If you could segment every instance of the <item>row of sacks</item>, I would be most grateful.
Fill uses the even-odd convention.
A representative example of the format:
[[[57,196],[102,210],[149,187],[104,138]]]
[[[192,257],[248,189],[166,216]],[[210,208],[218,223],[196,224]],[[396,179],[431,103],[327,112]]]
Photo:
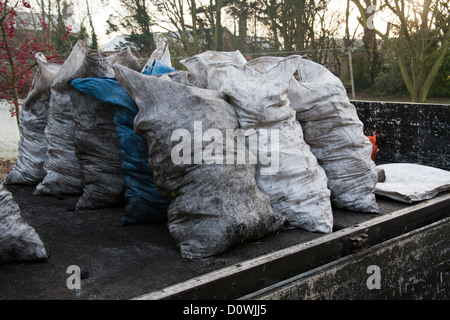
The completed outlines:
[[[374,193],[377,182],[377,171],[371,156],[373,148],[340,80],[322,66],[295,55],[286,58],[264,57],[247,61],[240,52],[222,52],[208,51],[181,61],[188,71],[178,71],[171,67],[167,43],[156,49],[143,69],[128,48],[113,56],[103,57],[94,51],[87,51],[80,40],[61,67],[47,63],[38,55],[39,73],[34,89],[24,102],[21,117],[21,137],[18,161],[7,178],[7,183],[35,183],[37,195],[81,194],[77,207],[91,209],[121,204],[124,194],[126,203],[123,223],[143,223],[167,218],[168,227],[184,258],[202,258],[218,254],[233,245],[287,228],[300,228],[311,232],[331,233],[333,225],[332,207],[361,212],[379,212]]]
[[[40,52],[35,56],[39,67],[33,89],[24,101],[20,116],[20,128],[19,155],[16,163],[6,178],[6,184],[37,184],[35,193],[39,195],[81,195],[76,205],[76,209],[94,209],[123,204],[125,198],[129,199],[123,219],[123,223],[140,223],[165,218],[168,202],[160,193],[154,183],[152,173],[147,163],[148,145],[133,132],[132,123],[137,110],[132,100],[124,107],[102,102],[76,89],[71,85],[72,81],[88,78],[95,79],[114,80],[113,65],[119,64],[134,70],[140,70],[141,61],[132,55],[128,47],[117,54],[106,57],[93,50],[86,50],[84,42],[78,41],[63,65],[49,63]],[[142,71],[147,74],[151,74],[154,58],[150,58]],[[115,91],[110,93],[102,91],[102,95],[117,96],[121,92]]]

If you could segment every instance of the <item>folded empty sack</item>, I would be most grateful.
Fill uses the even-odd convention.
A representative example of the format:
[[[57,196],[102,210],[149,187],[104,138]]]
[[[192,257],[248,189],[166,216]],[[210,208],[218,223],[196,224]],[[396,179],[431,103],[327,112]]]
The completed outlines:
[[[435,197],[438,193],[450,190],[450,172],[442,169],[422,165],[405,163],[393,163],[376,166],[378,169],[384,171],[386,177],[384,181],[377,184],[375,192],[377,195],[384,196],[402,202],[409,203],[427,200]]]

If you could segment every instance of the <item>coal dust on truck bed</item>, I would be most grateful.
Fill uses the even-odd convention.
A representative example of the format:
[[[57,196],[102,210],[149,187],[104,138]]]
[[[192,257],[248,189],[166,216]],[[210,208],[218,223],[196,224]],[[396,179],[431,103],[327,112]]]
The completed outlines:
[[[407,232],[449,215],[450,193],[444,193],[424,203],[407,204],[381,197],[378,200],[382,214],[371,214],[334,210],[334,231],[327,235],[312,233],[298,229],[282,231],[255,242],[247,242],[232,248],[217,256],[208,259],[188,260],[182,258],[165,222],[121,226],[121,218],[124,212],[122,207],[108,208],[96,210],[73,210],[78,198],[69,196],[51,197],[33,195],[34,186],[8,186],[9,190],[20,207],[23,216],[36,230],[45,244],[49,257],[39,262],[11,262],[0,266],[0,299],[132,299],[154,293],[153,299],[167,298],[164,289],[172,287],[176,292],[168,291],[174,298],[199,299],[235,299],[293,276],[346,256],[356,254],[358,237],[365,234],[368,238],[364,246],[372,246],[386,238]],[[81,273],[80,289],[69,289],[68,281],[72,274],[70,266],[79,266]],[[351,248],[352,239],[356,248]]]

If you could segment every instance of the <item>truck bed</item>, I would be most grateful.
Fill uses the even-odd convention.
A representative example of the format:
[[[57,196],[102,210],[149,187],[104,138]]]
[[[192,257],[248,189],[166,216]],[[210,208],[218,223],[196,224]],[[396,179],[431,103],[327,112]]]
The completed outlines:
[[[78,197],[69,196],[57,197],[33,195],[34,186],[6,186],[20,207],[23,216],[37,231],[44,243],[50,258],[37,262],[13,262],[0,266],[0,299],[169,299],[174,298],[197,299],[236,299],[305,271],[349,255],[362,248],[347,246],[348,241],[358,242],[358,236],[365,232],[368,240],[363,247],[375,245],[389,235],[394,236],[447,217],[450,205],[450,193],[442,193],[432,200],[414,204],[406,204],[379,197],[378,202],[382,211],[381,215],[334,210],[334,232],[328,235],[316,234],[297,229],[282,231],[255,242],[243,243],[228,250],[221,255],[206,259],[190,261],[182,258],[165,222],[141,225],[120,226],[120,220],[124,212],[121,207],[92,210],[73,211]],[[69,290],[65,282],[71,274],[66,272],[70,265],[78,265],[82,271],[81,289]],[[249,278],[249,273],[256,279]]]

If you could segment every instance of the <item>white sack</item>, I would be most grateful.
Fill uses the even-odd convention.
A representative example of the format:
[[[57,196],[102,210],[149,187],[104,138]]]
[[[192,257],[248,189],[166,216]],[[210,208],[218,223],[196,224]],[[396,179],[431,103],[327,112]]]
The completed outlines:
[[[201,53],[189,58],[180,61],[188,70],[195,78],[195,85],[202,88],[208,88],[207,75],[208,65],[213,63],[226,62],[233,62],[239,64],[243,64],[247,63],[247,61],[240,51],[238,50],[231,52],[207,51]]]
[[[386,178],[384,182],[377,184],[375,192],[378,195],[387,197],[401,202],[410,203],[417,201],[427,200],[435,197],[438,193],[450,190],[450,172],[442,169],[422,165],[403,163],[395,163],[391,164],[379,165],[378,168],[384,170]]]
[[[27,96],[23,103],[20,114],[20,123],[19,127],[20,137],[17,162],[14,165],[5,180],[5,184],[37,184],[41,182],[45,175],[43,167],[46,157],[47,148],[44,137],[44,132],[47,122],[48,107],[50,96],[50,86],[61,68],[61,65],[48,62],[43,53],[38,53],[34,56],[38,66],[38,70],[34,82],[33,87]]]
[[[171,61],[171,59],[168,42],[164,41],[152,52],[152,54],[150,57],[147,61],[142,70],[142,73],[146,68],[147,66],[151,67],[154,61],[154,60],[158,60],[164,64],[171,67],[172,66]]]
[[[300,126],[295,117],[295,112],[291,109],[287,95],[291,76],[297,69],[301,60],[301,56],[294,56],[280,60],[278,64],[266,72],[259,72],[251,66],[232,62],[216,63],[209,64],[207,70],[207,82],[209,87],[229,96],[236,109],[240,125],[246,132],[250,140],[253,131],[261,138],[267,130],[275,130],[279,135],[279,139],[268,142],[272,157],[271,161],[278,162],[277,172],[271,172],[260,161],[257,167],[256,180],[259,187],[271,197],[271,202],[274,209],[285,215],[291,226],[304,229],[312,232],[331,233],[333,224],[333,219],[330,198],[330,192],[327,187],[327,178],[324,171],[318,164],[316,159],[303,139],[303,134]],[[260,139],[260,146],[257,153],[261,156],[263,146]]]
[[[219,254],[231,246],[250,239],[257,239],[282,228],[285,221],[282,215],[272,210],[269,197],[256,186],[255,177],[255,166],[221,163],[217,162],[227,156],[235,156],[234,148],[230,151],[221,144],[214,149],[216,153],[203,152],[207,146],[211,146],[212,137],[202,141],[207,130],[212,129],[218,142],[220,134],[225,137],[227,129],[237,130],[238,124],[234,108],[224,100],[224,96],[215,91],[185,85],[171,81],[169,76],[155,77],[143,75],[121,66],[115,66],[116,76],[133,98],[139,108],[139,112],[135,119],[135,132],[145,138],[149,146],[149,165],[154,174],[155,181],[164,196],[170,200],[168,211],[168,226],[171,233],[180,249],[182,256],[189,259],[206,257]],[[190,148],[183,150],[182,154],[187,157],[184,162],[178,161],[180,141],[188,143]],[[218,156],[223,150],[223,157]],[[195,147],[200,140],[200,146]],[[184,134],[181,139],[180,132]]]
[[[306,142],[327,174],[332,203],[335,207],[360,212],[380,212],[374,193],[377,182],[377,173],[375,164],[371,159],[372,145],[369,140],[364,134],[363,124],[359,119],[356,109],[347,97],[347,93],[341,81],[323,66],[308,60],[303,59],[298,71],[300,82],[292,75],[289,90],[289,98],[292,108],[297,112],[297,119],[301,124]]]
[[[22,260],[33,261],[47,258],[47,254],[43,243],[39,236],[36,232],[34,228],[29,225],[22,217],[19,206],[14,200],[11,193],[4,187],[2,178],[0,181],[0,263]]]

